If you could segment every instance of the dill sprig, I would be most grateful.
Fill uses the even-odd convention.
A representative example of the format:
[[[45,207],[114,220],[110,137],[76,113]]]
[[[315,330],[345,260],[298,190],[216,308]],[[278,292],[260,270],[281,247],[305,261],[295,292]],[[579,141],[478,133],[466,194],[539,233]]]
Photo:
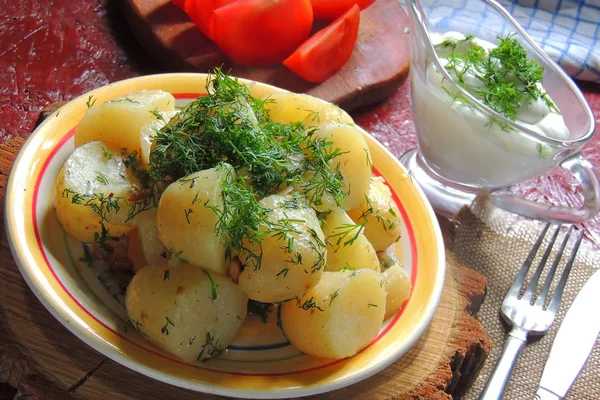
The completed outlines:
[[[541,99],[555,112],[559,111],[546,92],[541,89],[544,69],[536,60],[529,59],[527,51],[513,33],[504,37],[499,36],[497,45],[486,54],[485,49],[474,42],[474,35],[470,34],[457,41],[447,40],[437,46],[451,49],[445,68],[456,76],[456,82],[461,86],[477,95],[488,107],[512,120],[516,120],[517,111],[523,102],[530,104],[534,101]],[[464,77],[468,72],[484,84],[484,88],[473,87],[465,83]],[[444,88],[453,99],[462,101],[461,96],[455,95]]]
[[[280,124],[269,120],[264,101],[251,96],[248,87],[216,69],[207,81],[208,96],[201,97],[190,103],[178,114],[176,118],[165,125],[154,138],[154,149],[150,156],[150,173],[155,182],[169,182],[198,171],[211,168],[224,160],[236,169],[244,169],[258,195],[263,196],[276,191],[284,185],[299,181],[305,169],[303,161],[304,156],[302,146],[306,138],[305,128],[302,123]],[[157,118],[162,118],[161,114],[156,113]]]
[[[343,178],[338,170],[331,170],[330,162],[343,153],[327,140],[313,137],[316,128],[308,129],[301,123],[280,124],[269,119],[265,101],[251,96],[248,87],[223,73],[220,69],[216,69],[207,80],[208,96],[201,97],[190,103],[172,120],[159,130],[153,140],[153,150],[150,156],[150,174],[156,185],[163,186],[189,174],[214,167],[224,161],[231,165],[240,173],[248,176],[248,181],[259,198],[274,193],[285,186],[298,183],[307,191],[311,191],[311,202],[319,205],[325,192],[331,194],[339,204],[345,195],[343,189]],[[159,113],[155,113],[157,118],[163,118]]]
[[[109,242],[117,240],[120,238],[111,235],[107,226],[109,214],[117,214],[124,210],[128,213],[124,222],[127,223],[140,213],[149,209],[151,206],[150,200],[146,198],[140,201],[131,201],[123,197],[115,196],[112,194],[106,195],[103,193],[95,193],[91,195],[85,195],[74,191],[70,189],[64,189],[61,195],[65,198],[71,198],[72,203],[88,207],[98,215],[101,231],[94,234],[94,240],[105,250],[110,251]]]
[[[363,221],[357,224],[345,224],[338,226],[333,229],[334,232],[326,238],[328,244],[337,246],[336,252],[340,245],[344,247],[352,245],[360,236],[363,231],[367,221],[363,219]]]

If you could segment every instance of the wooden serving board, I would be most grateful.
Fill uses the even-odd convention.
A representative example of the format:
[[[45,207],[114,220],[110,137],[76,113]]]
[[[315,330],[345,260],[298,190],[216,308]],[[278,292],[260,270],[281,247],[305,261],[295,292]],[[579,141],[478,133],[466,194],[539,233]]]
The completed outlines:
[[[231,62],[219,48],[198,29],[186,14],[169,0],[124,0],[121,7],[136,37],[157,62],[170,71],[190,71],[207,72],[220,65],[226,70],[231,69],[231,75],[263,82],[296,92],[305,92],[336,104],[349,111],[378,102],[389,96],[406,75],[409,65],[408,29],[410,22],[398,0],[376,0],[374,4],[362,11],[358,39],[351,57],[341,70],[321,84],[312,84],[295,75],[281,64],[268,67],[247,67]]]
[[[2,286],[0,293],[0,382],[7,382],[19,390],[15,399],[44,400],[80,398],[104,400],[109,399],[197,399],[216,400],[220,397],[199,394],[158,382],[130,370],[96,352],[74,336],[53,317],[36,298],[23,279],[12,257],[7,239],[2,211],[0,220],[0,279]],[[446,280],[440,305],[429,328],[413,347],[399,360],[375,376],[347,388],[312,397],[316,400],[337,400],[360,399],[380,400],[419,399],[450,399],[469,387],[478,374],[491,346],[491,341],[471,314],[478,311],[485,295],[486,287],[485,279],[474,271],[459,265],[454,254],[446,250],[447,264]],[[25,140],[15,137],[0,146],[0,200],[4,204],[6,181],[14,159]],[[447,220],[440,220],[448,248],[452,236],[452,227]]]

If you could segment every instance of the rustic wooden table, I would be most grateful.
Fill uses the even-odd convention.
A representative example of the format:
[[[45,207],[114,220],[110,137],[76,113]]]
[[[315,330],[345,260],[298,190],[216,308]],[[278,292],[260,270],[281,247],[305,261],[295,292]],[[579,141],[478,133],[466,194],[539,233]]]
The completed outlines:
[[[117,0],[52,1],[30,0],[15,2],[0,0],[0,113],[0,198],[4,198],[3,188],[14,157],[23,141],[33,129],[43,106],[59,101],[67,101],[87,91],[110,82],[148,73],[161,72],[133,39],[120,12]],[[0,381],[12,386],[0,386],[0,399],[12,398],[19,388],[17,398],[61,399],[66,398],[193,398],[192,394],[145,378],[107,359],[76,339],[47,312],[24,283],[12,259],[3,226],[0,241]],[[469,312],[476,311],[485,294],[485,282],[481,276],[458,265],[450,252],[447,280],[441,306],[429,330],[411,352],[391,368],[359,385],[322,397],[327,399],[350,398],[368,398],[383,399],[421,396],[428,399],[450,399],[449,393],[459,393],[476,375],[490,345],[489,340]],[[387,101],[354,114],[356,121],[383,143],[397,156],[416,145],[409,102],[409,87],[405,81]],[[558,170],[518,186],[516,190],[531,199],[556,204],[570,204],[579,201],[579,194],[568,175]],[[581,84],[596,116],[600,120],[600,85]],[[595,166],[600,167],[600,149],[598,136],[582,151]],[[600,233],[600,217],[587,224],[591,239]],[[444,225],[447,240],[451,239],[450,225]]]

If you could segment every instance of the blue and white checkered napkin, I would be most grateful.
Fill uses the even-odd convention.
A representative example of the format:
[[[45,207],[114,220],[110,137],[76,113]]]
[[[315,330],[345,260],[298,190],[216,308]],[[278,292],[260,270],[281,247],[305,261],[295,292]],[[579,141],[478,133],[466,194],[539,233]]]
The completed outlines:
[[[574,79],[594,81],[600,83],[600,0],[498,0],[538,44]]]

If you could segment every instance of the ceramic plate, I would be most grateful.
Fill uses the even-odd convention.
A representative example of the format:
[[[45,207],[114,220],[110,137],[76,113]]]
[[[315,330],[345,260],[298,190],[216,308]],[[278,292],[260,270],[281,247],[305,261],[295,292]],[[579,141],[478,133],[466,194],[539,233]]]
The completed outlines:
[[[445,264],[442,237],[434,214],[426,199],[397,160],[371,136],[366,136],[372,155],[375,173],[383,176],[392,190],[403,220],[402,237],[395,246],[396,253],[411,276],[413,288],[410,298],[396,315],[385,322],[376,338],[362,351],[353,357],[340,360],[320,359],[305,355],[290,345],[272,320],[264,325],[258,317],[250,316],[234,343],[217,359],[202,363],[190,364],[180,361],[156,348],[125,324],[124,294],[101,266],[90,266],[80,260],[85,250],[84,246],[64,233],[57,220],[53,208],[54,182],[60,168],[73,149],[73,136],[78,123],[86,111],[89,96],[93,96],[97,104],[133,91],[145,89],[162,89],[173,94],[181,106],[205,93],[206,74],[166,74],[132,79],[105,86],[73,100],[45,120],[26,142],[16,160],[7,186],[6,211],[7,230],[15,259],[26,281],[40,300],[57,319],[82,340],[101,353],[130,368],[153,378],[195,391],[247,398],[275,398],[304,396],[332,390],[355,383],[376,373],[395,361],[415,343],[430,322],[439,300],[443,284]],[[255,96],[263,96],[279,89],[261,84],[248,82]]]

